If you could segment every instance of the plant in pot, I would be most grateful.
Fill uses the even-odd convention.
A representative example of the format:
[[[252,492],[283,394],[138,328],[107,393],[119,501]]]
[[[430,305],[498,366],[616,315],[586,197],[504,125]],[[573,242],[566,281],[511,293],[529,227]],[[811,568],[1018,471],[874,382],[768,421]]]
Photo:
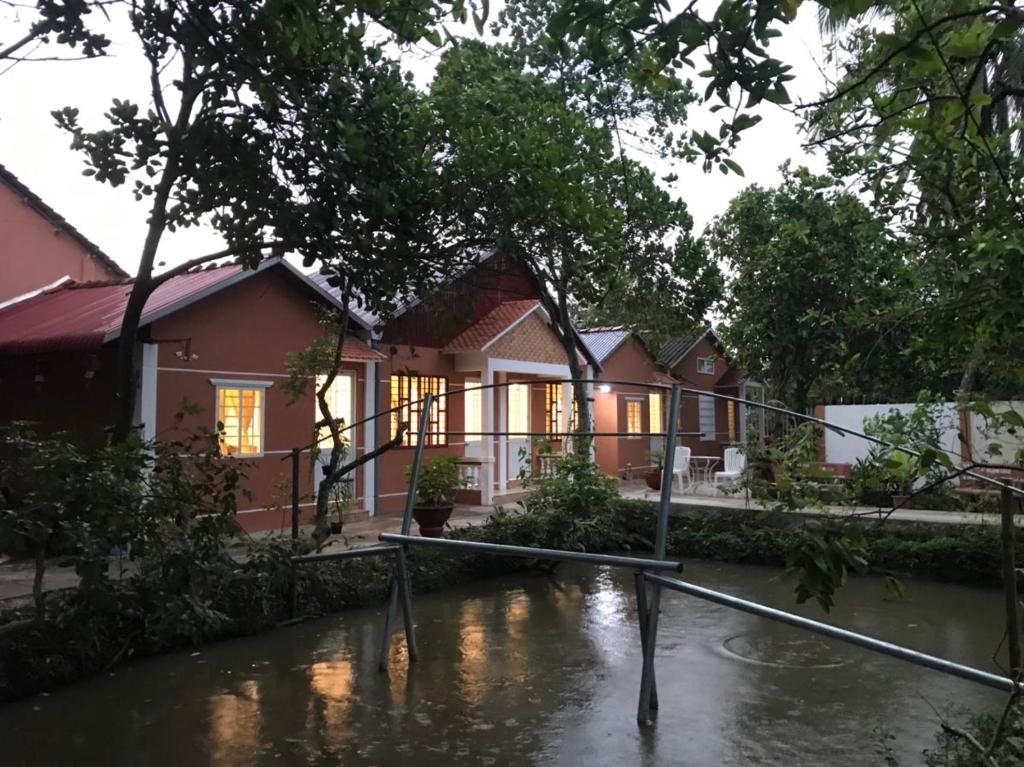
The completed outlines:
[[[904,506],[913,492],[913,487],[918,476],[918,466],[916,458],[906,453],[899,451],[893,451],[886,460],[884,478],[885,485],[891,496],[892,506],[896,508]]]
[[[649,451],[648,458],[650,465],[647,471],[644,475],[644,479],[649,488],[653,490],[660,490],[663,471],[664,451],[659,449]]]
[[[419,525],[420,533],[423,537],[441,537],[444,526],[450,517],[453,510],[457,491],[466,486],[466,481],[458,472],[458,458],[454,456],[439,456],[425,462],[421,467],[417,489],[416,502],[413,509],[413,516]],[[407,477],[411,475],[411,467],[406,471]]]

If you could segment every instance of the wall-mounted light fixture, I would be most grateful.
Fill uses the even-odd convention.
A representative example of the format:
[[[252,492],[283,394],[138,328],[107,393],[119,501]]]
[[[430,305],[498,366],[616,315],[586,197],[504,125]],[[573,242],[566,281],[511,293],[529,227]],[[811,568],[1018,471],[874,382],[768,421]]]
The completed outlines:
[[[602,393],[606,394],[611,392],[612,388],[609,384],[602,384],[598,386],[598,390]]]

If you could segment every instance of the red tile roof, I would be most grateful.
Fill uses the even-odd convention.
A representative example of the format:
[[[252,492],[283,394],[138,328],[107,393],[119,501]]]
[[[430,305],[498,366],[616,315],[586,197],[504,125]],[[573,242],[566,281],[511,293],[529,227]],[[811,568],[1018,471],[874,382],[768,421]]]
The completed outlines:
[[[36,194],[29,189],[22,181],[0,163],[0,181],[6,184],[32,208],[55,227],[61,229],[73,238],[88,252],[91,257],[99,263],[115,278],[126,278],[130,276],[116,262],[62,217]]]
[[[534,300],[504,302],[500,304],[487,315],[467,329],[441,349],[443,353],[453,353],[473,351],[480,351],[504,332],[540,306],[540,301]]]
[[[749,376],[747,371],[741,368],[730,367],[727,371],[714,385],[714,389],[727,388],[732,388],[737,387],[745,381]]]
[[[343,348],[342,357],[343,361],[370,362],[386,359],[386,355],[378,351],[371,348],[362,341],[352,337],[346,337],[345,343]]]

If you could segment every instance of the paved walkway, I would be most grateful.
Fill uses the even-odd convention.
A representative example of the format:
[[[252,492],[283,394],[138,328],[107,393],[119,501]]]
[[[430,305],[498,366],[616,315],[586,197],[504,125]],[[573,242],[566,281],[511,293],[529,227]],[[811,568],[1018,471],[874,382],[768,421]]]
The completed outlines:
[[[343,535],[336,537],[325,545],[325,551],[371,545],[377,543],[379,534],[383,532],[400,533],[401,516],[388,515],[379,517],[348,521],[343,528]],[[15,561],[0,562],[0,602],[31,597],[35,570],[33,561],[19,560]],[[44,592],[71,588],[77,585],[78,578],[71,566],[61,566],[59,558],[48,562],[43,583]],[[493,508],[480,506],[457,506],[449,522],[454,527],[484,524]],[[281,535],[278,530],[254,535],[255,539]],[[111,569],[111,577],[117,577],[117,563],[113,562]],[[304,534],[310,534],[312,527],[303,529]],[[239,546],[239,557],[244,556],[244,550]],[[416,528],[415,523],[412,529],[415,535]]]
[[[979,524],[1000,525],[1000,514],[995,514],[900,508],[894,511],[867,507],[828,506],[823,510],[808,508],[793,512],[810,516],[820,516],[824,515],[847,516],[854,513],[865,516],[869,519],[887,514],[890,520],[933,524],[970,526]],[[691,507],[695,512],[701,508],[715,508],[735,510],[765,510],[764,506],[753,500],[746,500],[742,494],[725,495],[710,487],[698,487],[696,491],[681,492],[673,487],[672,498],[673,506],[686,508]],[[660,498],[660,491],[652,491],[643,483],[623,483],[621,491],[623,497],[657,502]],[[1014,519],[1018,527],[1024,527],[1024,516],[1019,515]]]

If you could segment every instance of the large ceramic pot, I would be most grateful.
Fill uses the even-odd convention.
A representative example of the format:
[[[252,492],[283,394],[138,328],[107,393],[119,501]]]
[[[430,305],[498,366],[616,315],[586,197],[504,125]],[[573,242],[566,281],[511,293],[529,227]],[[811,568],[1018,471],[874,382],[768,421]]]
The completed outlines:
[[[413,516],[419,526],[421,536],[437,538],[442,536],[445,523],[449,520],[454,508],[454,504],[433,506],[415,505],[413,511]]]
[[[653,490],[661,490],[662,471],[661,469],[649,470],[644,476],[644,479],[649,488]]]

